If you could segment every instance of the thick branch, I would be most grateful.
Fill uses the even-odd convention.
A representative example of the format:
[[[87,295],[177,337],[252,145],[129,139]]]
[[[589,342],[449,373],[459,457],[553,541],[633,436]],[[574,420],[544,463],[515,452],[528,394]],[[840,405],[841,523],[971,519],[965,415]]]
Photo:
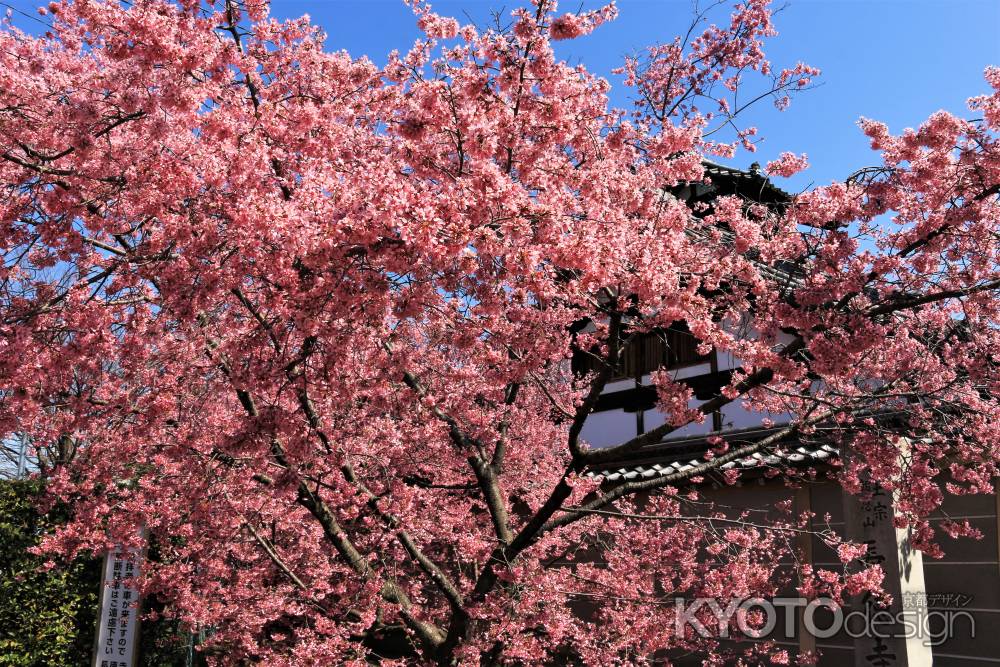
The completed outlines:
[[[269,558],[295,585],[299,589],[306,591],[307,587],[298,576],[294,574],[277,552],[273,545],[265,538],[260,534],[250,522],[245,522],[245,526],[255,540],[261,547]]]
[[[615,311],[610,315],[608,336],[607,340],[608,354],[602,367],[593,378],[587,395],[577,409],[568,433],[568,445],[572,456],[576,459],[583,457],[587,454],[580,447],[579,438],[586,420],[596,405],[606,385],[619,363],[621,343],[621,330],[622,316],[620,312]]]
[[[369,563],[358,550],[329,507],[316,491],[311,490],[305,481],[299,481],[296,502],[304,507],[317,521],[323,530],[325,537],[355,573],[365,579],[377,576]],[[432,648],[439,646],[444,641],[445,633],[435,626],[420,619],[412,613],[413,604],[403,590],[394,580],[386,579],[382,587],[382,596],[388,601],[398,605],[401,618],[414,631],[424,644]],[[244,390],[236,389],[237,396],[247,415],[252,419],[258,418],[258,411],[250,394]],[[281,465],[288,468],[288,462],[279,443],[275,441],[272,445],[272,454]],[[229,367],[223,362],[219,362],[220,368],[226,376],[230,376]],[[212,350],[217,346],[210,341],[207,352],[211,358]]]
[[[423,571],[446,597],[454,609],[461,609],[463,602],[462,596],[458,588],[451,580],[444,571],[423,553],[406,530],[402,528],[400,519],[393,514],[383,511],[378,505],[378,496],[357,478],[356,474],[350,465],[345,465],[342,470],[346,479],[357,487],[367,498],[367,503],[370,509],[384,521],[395,533],[398,540],[407,552],[418,564]]]
[[[469,461],[475,473],[492,520],[497,538],[504,545],[511,541],[508,513],[495,471],[487,461],[484,448],[479,441],[466,435],[456,419],[443,411],[435,405],[432,409],[434,416],[447,425],[451,439],[460,448],[477,452],[469,457]],[[427,397],[427,391],[417,378],[408,371],[403,374],[404,383],[420,397]]]
[[[946,290],[892,301],[868,310],[867,314],[874,317],[898,311],[917,307],[938,301],[972,295],[972,294],[1000,289],[1000,280],[995,280],[965,288]]]

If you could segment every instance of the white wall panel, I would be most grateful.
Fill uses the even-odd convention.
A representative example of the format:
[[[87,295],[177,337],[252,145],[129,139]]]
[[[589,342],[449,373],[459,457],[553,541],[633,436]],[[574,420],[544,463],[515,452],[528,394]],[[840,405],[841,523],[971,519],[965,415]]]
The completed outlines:
[[[599,448],[613,446],[626,441],[636,435],[636,414],[632,412],[626,412],[621,409],[593,413],[588,416],[581,433],[581,439],[594,448]]]

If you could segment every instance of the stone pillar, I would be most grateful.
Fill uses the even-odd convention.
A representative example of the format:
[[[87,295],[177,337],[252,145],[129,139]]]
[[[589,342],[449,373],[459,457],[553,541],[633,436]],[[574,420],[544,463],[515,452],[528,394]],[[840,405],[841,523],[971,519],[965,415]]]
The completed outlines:
[[[868,545],[866,560],[869,564],[880,564],[885,574],[883,587],[893,597],[889,607],[880,606],[870,593],[853,599],[848,614],[849,630],[854,636],[855,660],[855,667],[931,667],[933,661],[932,648],[924,643],[927,638],[911,630],[911,624],[921,625],[920,612],[926,606],[922,554],[911,547],[910,529],[895,529],[893,522],[893,498],[891,494],[871,482],[864,482],[862,497],[843,494],[847,540]],[[868,628],[861,631],[864,624],[858,611],[871,621]]]

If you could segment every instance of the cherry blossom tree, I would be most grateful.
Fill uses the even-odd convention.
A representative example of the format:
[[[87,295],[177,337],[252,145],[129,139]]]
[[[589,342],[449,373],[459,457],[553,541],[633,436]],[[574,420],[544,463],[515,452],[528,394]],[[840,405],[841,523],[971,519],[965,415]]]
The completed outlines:
[[[583,13],[559,13],[554,0],[535,0],[488,28],[463,25],[412,2],[422,39],[382,67],[324,47],[323,34],[306,19],[275,22],[261,0],[73,0],[43,9],[52,30],[35,38],[6,23],[0,33],[0,251],[0,429],[44,450],[50,495],[73,506],[73,520],[45,543],[63,557],[137,541],[138,527],[148,530],[151,557],[141,585],[187,623],[215,630],[205,648],[221,664],[355,664],[390,651],[409,662],[535,664],[548,660],[635,664],[664,649],[683,648],[723,661],[718,643],[674,632],[672,596],[771,595],[784,583],[778,566],[802,517],[765,525],[737,519],[721,524],[710,505],[696,504],[700,479],[732,480],[720,467],[793,438],[823,437],[855,452],[837,478],[851,492],[865,475],[898,495],[896,522],[911,526],[926,553],[938,550],[928,518],[945,493],[991,492],[1000,452],[997,359],[1000,276],[1000,69],[986,70],[991,94],[971,99],[972,121],[941,112],[900,136],[864,119],[879,164],[774,208],[723,196],[707,210],[669,194],[677,185],[704,180],[703,158],[752,148],[756,130],[740,125],[741,99],[772,100],[780,109],[819,72],[805,63],[777,70],[764,58],[763,40],[775,34],[766,0],[741,0],[721,26],[696,20],[690,33],[622,64],[635,106],[612,109],[605,80],[555,58],[552,41],[584,36],[615,16],[614,5]],[[664,424],[609,448],[592,448],[580,434],[630,339],[683,321],[702,347],[732,352],[744,365],[714,399],[691,405],[691,390],[664,371],[654,375]],[[628,456],[733,401],[793,417],[766,438],[734,444],[717,437],[706,464],[672,475],[603,485],[586,471]],[[807,594],[878,591],[880,572],[857,567],[861,549],[829,535],[846,569],[798,573]],[[785,153],[766,172],[783,178],[806,166],[804,157]],[[592,356],[591,373],[572,373],[572,355]],[[756,335],[743,335],[732,325],[750,313]],[[775,470],[792,484],[800,471]]]

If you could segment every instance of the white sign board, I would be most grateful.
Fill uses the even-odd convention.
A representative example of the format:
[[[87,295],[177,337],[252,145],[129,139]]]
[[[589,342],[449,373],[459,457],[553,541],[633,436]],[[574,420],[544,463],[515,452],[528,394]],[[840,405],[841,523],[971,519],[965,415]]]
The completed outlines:
[[[105,555],[103,583],[93,667],[135,667],[138,648],[139,594],[136,589],[125,585],[124,581],[138,576],[143,553],[136,549],[124,549],[118,548]]]

